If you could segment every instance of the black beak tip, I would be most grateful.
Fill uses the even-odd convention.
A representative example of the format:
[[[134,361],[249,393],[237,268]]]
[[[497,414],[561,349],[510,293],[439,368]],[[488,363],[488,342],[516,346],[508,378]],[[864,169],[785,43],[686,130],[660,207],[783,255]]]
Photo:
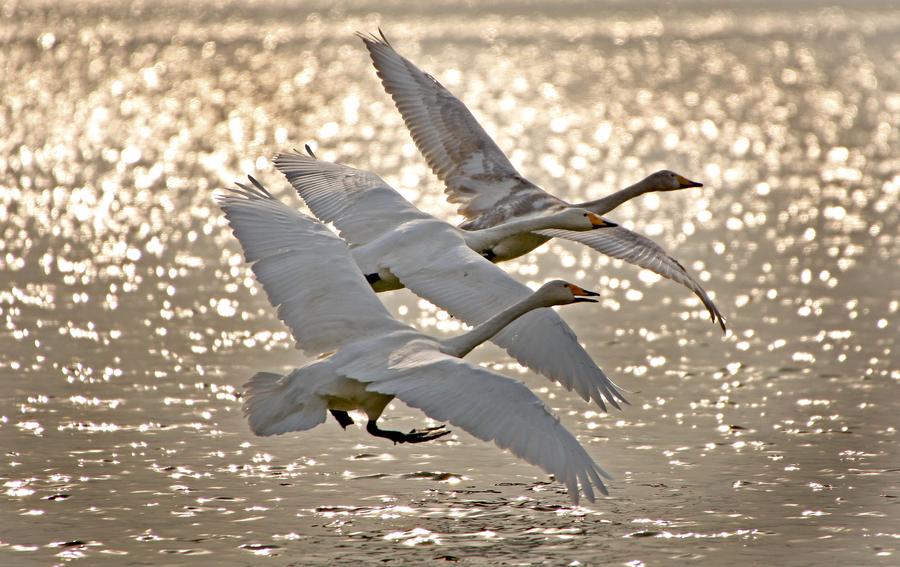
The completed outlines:
[[[586,302],[595,303],[598,301],[594,299],[589,299],[589,297],[597,297],[601,295],[596,292],[591,291],[582,289],[584,296],[577,297],[575,300],[577,302]]]

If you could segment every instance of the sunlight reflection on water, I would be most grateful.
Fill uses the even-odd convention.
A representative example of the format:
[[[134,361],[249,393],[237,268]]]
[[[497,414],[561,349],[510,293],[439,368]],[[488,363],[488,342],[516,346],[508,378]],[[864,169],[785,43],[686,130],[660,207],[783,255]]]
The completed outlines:
[[[458,559],[656,563],[680,560],[892,562],[897,532],[896,495],[897,321],[900,82],[896,50],[900,12],[877,2],[842,8],[774,4],[710,9],[702,2],[665,8],[567,4],[550,13],[501,3],[465,14],[448,4],[413,10],[399,2],[289,8],[272,2],[119,4],[95,0],[69,3],[3,3],[0,123],[0,342],[0,437],[3,441],[0,561],[112,562],[203,556],[218,562],[277,555],[327,563],[337,550],[349,561]],[[524,174],[564,199],[593,199],[664,166],[705,182],[703,189],[645,197],[619,207],[610,217],[663,243],[704,282],[729,320],[733,332],[721,339],[696,297],[666,281],[568,243],[553,242],[505,266],[525,283],[565,276],[603,293],[598,309],[562,311],[600,365],[632,394],[624,412],[601,414],[485,346],[472,359],[527,381],[613,475],[611,498],[577,509],[533,467],[461,433],[430,447],[388,446],[330,423],[308,433],[272,439],[253,438],[239,413],[240,384],[256,370],[289,368],[303,362],[258,288],[211,197],[214,190],[253,172],[282,198],[300,204],[267,160],[275,152],[313,141],[320,157],[374,170],[428,212],[458,221],[378,82],[355,32],[382,25],[397,48],[463,98]],[[382,297],[401,318],[433,333],[457,332],[461,326],[439,309],[403,291]],[[435,423],[395,402],[384,417],[400,429]]]

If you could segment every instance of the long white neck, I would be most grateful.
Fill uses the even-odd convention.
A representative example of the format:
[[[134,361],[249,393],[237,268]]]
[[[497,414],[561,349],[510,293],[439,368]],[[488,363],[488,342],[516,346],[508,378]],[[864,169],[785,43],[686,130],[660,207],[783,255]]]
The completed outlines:
[[[490,339],[517,318],[534,309],[547,306],[538,295],[534,294],[510,306],[467,332],[452,338],[442,341],[441,351],[456,357],[462,358],[477,346]]]
[[[601,215],[605,214],[613,210],[623,203],[641,195],[655,190],[651,177],[647,177],[630,186],[605,197],[596,200],[574,205],[574,206],[586,209],[596,214]]]
[[[558,228],[559,220],[555,214],[549,214],[508,221],[488,228],[468,231],[464,230],[460,231],[468,246],[479,253],[491,248],[496,244],[510,237],[538,230]]]

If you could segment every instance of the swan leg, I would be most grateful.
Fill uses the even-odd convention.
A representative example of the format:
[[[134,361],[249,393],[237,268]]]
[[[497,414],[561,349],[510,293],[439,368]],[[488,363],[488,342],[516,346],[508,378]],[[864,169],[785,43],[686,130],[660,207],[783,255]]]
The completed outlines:
[[[450,433],[443,425],[419,430],[413,429],[408,433],[404,433],[397,431],[383,430],[378,427],[375,420],[369,420],[366,429],[372,436],[387,438],[395,443],[418,443],[430,441],[444,436]]]
[[[354,424],[354,422],[347,412],[338,410],[329,410],[330,412],[335,418],[343,429],[345,429],[349,426]]]

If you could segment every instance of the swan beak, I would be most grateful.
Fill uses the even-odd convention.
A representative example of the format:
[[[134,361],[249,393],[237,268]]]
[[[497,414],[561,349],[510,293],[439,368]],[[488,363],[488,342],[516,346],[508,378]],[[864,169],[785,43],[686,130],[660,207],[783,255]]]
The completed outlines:
[[[587,213],[593,228],[607,228],[619,226],[615,223],[607,220],[593,213]]]
[[[590,302],[595,303],[598,301],[593,299],[588,299],[588,297],[595,297],[600,295],[599,293],[583,289],[573,284],[568,284],[567,288],[568,287],[576,298],[573,302]]]
[[[703,187],[703,183],[693,181],[679,175],[676,175],[676,178],[681,189],[686,188]]]

